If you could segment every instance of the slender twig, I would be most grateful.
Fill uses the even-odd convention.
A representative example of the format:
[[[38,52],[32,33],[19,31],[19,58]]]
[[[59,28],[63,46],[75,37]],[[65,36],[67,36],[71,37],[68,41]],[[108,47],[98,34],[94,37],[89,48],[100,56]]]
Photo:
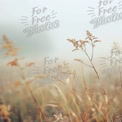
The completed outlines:
[[[99,76],[97,71],[93,63],[88,54],[86,50],[86,47],[84,45],[85,50],[84,51],[90,62],[99,80]]]
[[[81,63],[91,68],[93,68],[93,67],[81,61]]]

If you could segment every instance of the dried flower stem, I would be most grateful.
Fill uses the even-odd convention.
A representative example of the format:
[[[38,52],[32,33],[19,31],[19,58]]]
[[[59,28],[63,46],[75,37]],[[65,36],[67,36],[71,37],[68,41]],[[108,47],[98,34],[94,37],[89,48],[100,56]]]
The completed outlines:
[[[84,49],[84,51],[90,62],[92,66],[92,67],[94,70],[96,74],[98,79],[100,79],[99,76],[99,75],[92,61],[93,59],[93,50],[92,53],[92,58],[90,58],[86,50],[86,47],[84,46],[85,51]],[[92,47],[93,47],[93,46],[92,45]]]

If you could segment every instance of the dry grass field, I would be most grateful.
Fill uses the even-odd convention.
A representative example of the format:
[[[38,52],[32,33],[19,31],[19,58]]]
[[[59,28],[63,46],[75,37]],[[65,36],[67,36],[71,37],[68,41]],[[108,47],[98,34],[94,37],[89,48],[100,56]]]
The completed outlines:
[[[67,44],[71,43],[74,47],[72,51],[76,53],[81,50],[85,55],[89,62],[88,64],[81,59],[74,59],[74,61],[78,63],[79,69],[73,70],[72,66],[70,65],[69,69],[72,69],[70,75],[67,79],[63,80],[58,76],[53,77],[57,82],[47,84],[43,86],[38,85],[36,81],[47,77],[44,73],[31,75],[27,73],[37,63],[32,61],[28,62],[24,62],[25,56],[24,58],[19,56],[18,52],[21,51],[21,46],[20,48],[16,48],[11,40],[7,36],[3,35],[1,42],[1,47],[0,51],[4,54],[0,57],[6,60],[0,67],[0,122],[122,122],[122,97],[121,76],[119,81],[113,80],[112,81],[107,78],[106,81],[102,80],[94,62],[94,56],[95,46],[96,46],[102,43],[98,38],[94,36],[88,31],[86,33],[86,38],[78,41],[74,39],[67,39]],[[91,46],[92,51],[91,55],[88,54],[87,49],[87,45]],[[92,77],[89,73],[85,73],[85,66],[92,71]],[[66,74],[67,70],[63,69],[64,67],[60,69],[62,73]],[[91,81],[87,81],[88,78]]]

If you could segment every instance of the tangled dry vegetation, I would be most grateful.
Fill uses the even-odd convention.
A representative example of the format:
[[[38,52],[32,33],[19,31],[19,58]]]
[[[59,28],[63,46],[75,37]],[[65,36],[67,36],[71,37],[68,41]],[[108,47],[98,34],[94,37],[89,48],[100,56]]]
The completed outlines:
[[[77,41],[76,39],[68,39],[68,41],[72,43],[74,47],[73,51],[81,51],[85,54],[89,61],[89,65],[80,59],[74,59],[75,61],[80,62],[81,68],[82,70],[80,78],[77,78],[77,70],[74,70],[69,78],[68,77],[69,82],[64,81],[57,79],[60,82],[53,83],[43,87],[38,86],[35,81],[42,78],[47,77],[43,74],[39,74],[34,76],[28,77],[25,72],[26,69],[30,70],[30,68],[37,62],[29,62],[22,65],[20,61],[24,59],[18,56],[18,52],[21,48],[16,48],[12,42],[3,34],[3,43],[0,48],[5,51],[4,56],[12,59],[7,62],[6,66],[16,70],[18,77],[14,82],[10,80],[4,82],[4,84],[0,86],[0,95],[4,100],[4,104],[1,100],[0,107],[0,117],[1,121],[8,122],[66,122],[117,122],[122,121],[121,119],[122,109],[121,104],[122,100],[121,93],[121,88],[118,90],[119,85],[112,82],[111,81],[110,86],[105,86],[103,81],[102,81],[96,68],[94,62],[94,58],[95,44],[101,41],[97,37],[93,36],[88,30],[86,33],[86,38],[82,40]],[[94,81],[98,81],[99,87],[95,83],[93,88],[90,86],[85,77],[90,77],[85,75],[83,70],[86,66],[92,69],[95,74]],[[87,45],[90,45],[92,52],[90,57],[87,51]],[[81,86],[80,88],[76,88],[76,82],[80,82]],[[9,105],[10,110],[9,111],[7,105]],[[110,89],[113,84],[113,89]]]

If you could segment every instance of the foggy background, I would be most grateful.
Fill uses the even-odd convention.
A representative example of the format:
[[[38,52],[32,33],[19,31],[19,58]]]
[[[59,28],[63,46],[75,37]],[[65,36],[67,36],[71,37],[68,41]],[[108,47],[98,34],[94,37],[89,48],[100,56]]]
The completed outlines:
[[[90,24],[90,20],[92,19],[88,14],[88,7],[92,7],[96,8],[98,4],[99,0],[90,1],[92,0],[37,0],[10,0],[12,1],[4,0],[0,0],[0,36],[1,40],[0,44],[2,41],[2,35],[4,34],[11,40],[13,40],[17,47],[19,47],[23,49],[20,51],[22,56],[25,56],[29,58],[40,58],[43,56],[57,56],[63,58],[68,58],[79,57],[80,54],[79,54],[75,52],[72,53],[73,45],[66,40],[66,39],[70,38],[72,39],[74,38],[78,40],[80,39],[84,39],[86,35],[86,30],[88,30],[102,41],[101,43],[97,43],[95,57],[96,55],[96,58],[101,56],[101,55],[105,56],[110,51],[113,41],[117,41],[121,46],[121,34],[122,30],[121,23],[122,25],[122,20],[121,20],[104,25],[101,26],[95,29],[93,29],[93,25]],[[23,33],[25,26],[21,24],[21,18],[22,16],[26,16],[30,17],[32,13],[32,8],[37,6],[38,8],[46,7],[50,10],[49,11],[55,10],[57,12],[56,19],[60,21],[60,27],[56,29],[53,29],[48,31],[42,32],[35,34],[31,37],[27,38],[25,33]],[[119,1],[121,0],[116,0],[115,2]],[[90,53],[90,48],[89,51]]]

